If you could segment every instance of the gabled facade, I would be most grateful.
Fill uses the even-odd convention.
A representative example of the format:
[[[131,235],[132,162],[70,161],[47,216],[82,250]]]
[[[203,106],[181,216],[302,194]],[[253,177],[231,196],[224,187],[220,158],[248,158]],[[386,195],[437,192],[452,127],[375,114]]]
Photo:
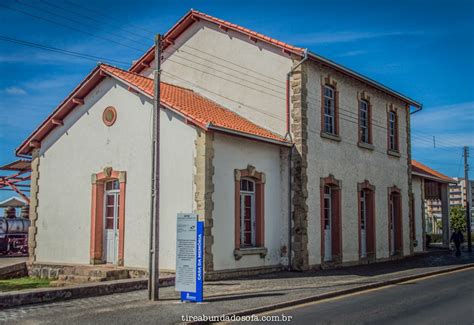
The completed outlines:
[[[248,118],[290,139],[295,145],[292,154],[292,225],[291,246],[293,267],[303,269],[324,264],[325,246],[336,249],[334,256],[326,257],[327,262],[352,264],[369,258],[385,259],[410,254],[414,248],[409,236],[413,221],[409,208],[411,187],[410,164],[411,157],[410,140],[410,111],[420,109],[421,105],[415,101],[357,73],[302,49],[277,41],[228,22],[192,10],[164,36],[163,78],[190,87]],[[339,202],[332,212],[336,217],[329,224],[321,217],[324,212],[324,192],[328,178],[334,180],[331,202]],[[359,215],[362,184],[374,189],[367,194],[373,205],[367,206],[364,219],[372,217],[372,234],[364,234],[365,222]],[[130,70],[149,76],[154,65],[152,48]],[[371,242],[371,252],[361,252],[359,240],[363,236]]]
[[[355,264],[401,257],[413,253],[411,194],[410,108],[421,108],[420,104],[368,78],[309,52],[196,11],[190,11],[164,36],[162,68],[162,162],[162,219],[165,225],[160,241],[165,269],[174,269],[175,217],[178,212],[196,211],[205,221],[205,273],[215,277],[282,268],[290,264],[295,269]],[[32,254],[38,262],[48,262],[54,255],[55,262],[100,263],[109,261],[103,256],[107,231],[100,216],[107,216],[107,195],[111,196],[112,210],[118,206],[117,219],[120,224],[116,264],[145,268],[147,259],[151,149],[152,73],[154,62],[153,47],[126,72],[109,66],[99,66],[26,142],[18,149],[18,153],[33,154],[36,179],[32,179],[34,217]],[[62,214],[69,209],[78,223],[76,243],[82,238],[80,252],[75,257],[67,246],[58,254],[52,251],[49,229],[67,228],[69,221]],[[59,195],[66,188],[68,193],[55,209],[49,195]],[[85,175],[92,175],[92,194],[84,195]],[[71,201],[80,191],[82,200],[76,200],[74,209],[69,208]],[[66,242],[67,232],[54,241]]]

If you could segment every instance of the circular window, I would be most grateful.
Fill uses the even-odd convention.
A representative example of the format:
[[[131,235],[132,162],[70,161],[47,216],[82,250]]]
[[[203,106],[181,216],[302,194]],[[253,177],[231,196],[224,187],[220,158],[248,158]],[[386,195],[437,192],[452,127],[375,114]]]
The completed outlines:
[[[115,108],[111,106],[110,106],[106,108],[103,113],[103,121],[106,126],[112,126],[115,122],[117,117],[117,113]]]

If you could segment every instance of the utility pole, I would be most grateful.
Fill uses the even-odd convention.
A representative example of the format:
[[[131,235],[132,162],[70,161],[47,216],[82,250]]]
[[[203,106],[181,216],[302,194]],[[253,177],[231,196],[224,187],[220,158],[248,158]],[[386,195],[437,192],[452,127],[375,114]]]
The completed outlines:
[[[160,92],[160,76],[161,46],[161,35],[157,34],[155,38],[155,59],[154,82],[153,114],[153,132],[152,159],[152,183],[150,233],[149,280],[148,285],[149,299],[153,301],[159,300],[159,232],[160,226],[159,214],[160,176]]]
[[[464,146],[464,175],[466,190],[466,229],[467,233],[468,251],[472,253],[471,234],[471,198],[470,191],[471,187],[470,185],[468,173],[469,167],[468,161],[469,153],[469,148],[466,146]]]

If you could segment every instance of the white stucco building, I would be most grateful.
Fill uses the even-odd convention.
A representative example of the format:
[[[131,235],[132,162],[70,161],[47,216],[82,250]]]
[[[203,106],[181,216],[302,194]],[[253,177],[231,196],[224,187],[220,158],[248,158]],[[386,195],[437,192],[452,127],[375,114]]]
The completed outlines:
[[[160,213],[161,217],[160,246],[161,268],[174,271],[176,214],[180,212],[197,212],[205,222],[205,271],[208,278],[280,269],[289,265],[296,269],[356,264],[402,257],[414,252],[411,173],[410,112],[421,108],[421,104],[372,80],[312,53],[196,11],[190,11],[164,35],[162,67],[160,141]],[[152,146],[153,82],[154,52],[153,47],[126,71],[106,65],[98,65],[18,149],[17,154],[33,156],[30,244],[30,254],[34,263],[114,264],[145,269],[148,264]]]

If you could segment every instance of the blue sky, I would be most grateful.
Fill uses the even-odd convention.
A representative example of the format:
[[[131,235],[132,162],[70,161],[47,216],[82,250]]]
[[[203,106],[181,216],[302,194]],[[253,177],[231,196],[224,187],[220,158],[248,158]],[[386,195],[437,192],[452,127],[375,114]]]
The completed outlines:
[[[471,146],[471,157],[474,156],[474,20],[474,1],[380,1],[299,1],[296,6],[293,1],[147,1],[13,0],[0,2],[1,37],[7,37],[101,57],[122,67],[140,56],[153,42],[153,33],[166,31],[191,8],[231,21],[280,40],[309,49],[372,78],[424,104],[424,110],[412,116],[413,152],[414,158],[450,176],[461,176],[461,145]],[[15,159],[14,150],[100,60],[86,60],[45,51],[0,40],[0,165]],[[437,146],[433,149],[432,136],[436,137]],[[0,200],[9,195],[0,191]]]

